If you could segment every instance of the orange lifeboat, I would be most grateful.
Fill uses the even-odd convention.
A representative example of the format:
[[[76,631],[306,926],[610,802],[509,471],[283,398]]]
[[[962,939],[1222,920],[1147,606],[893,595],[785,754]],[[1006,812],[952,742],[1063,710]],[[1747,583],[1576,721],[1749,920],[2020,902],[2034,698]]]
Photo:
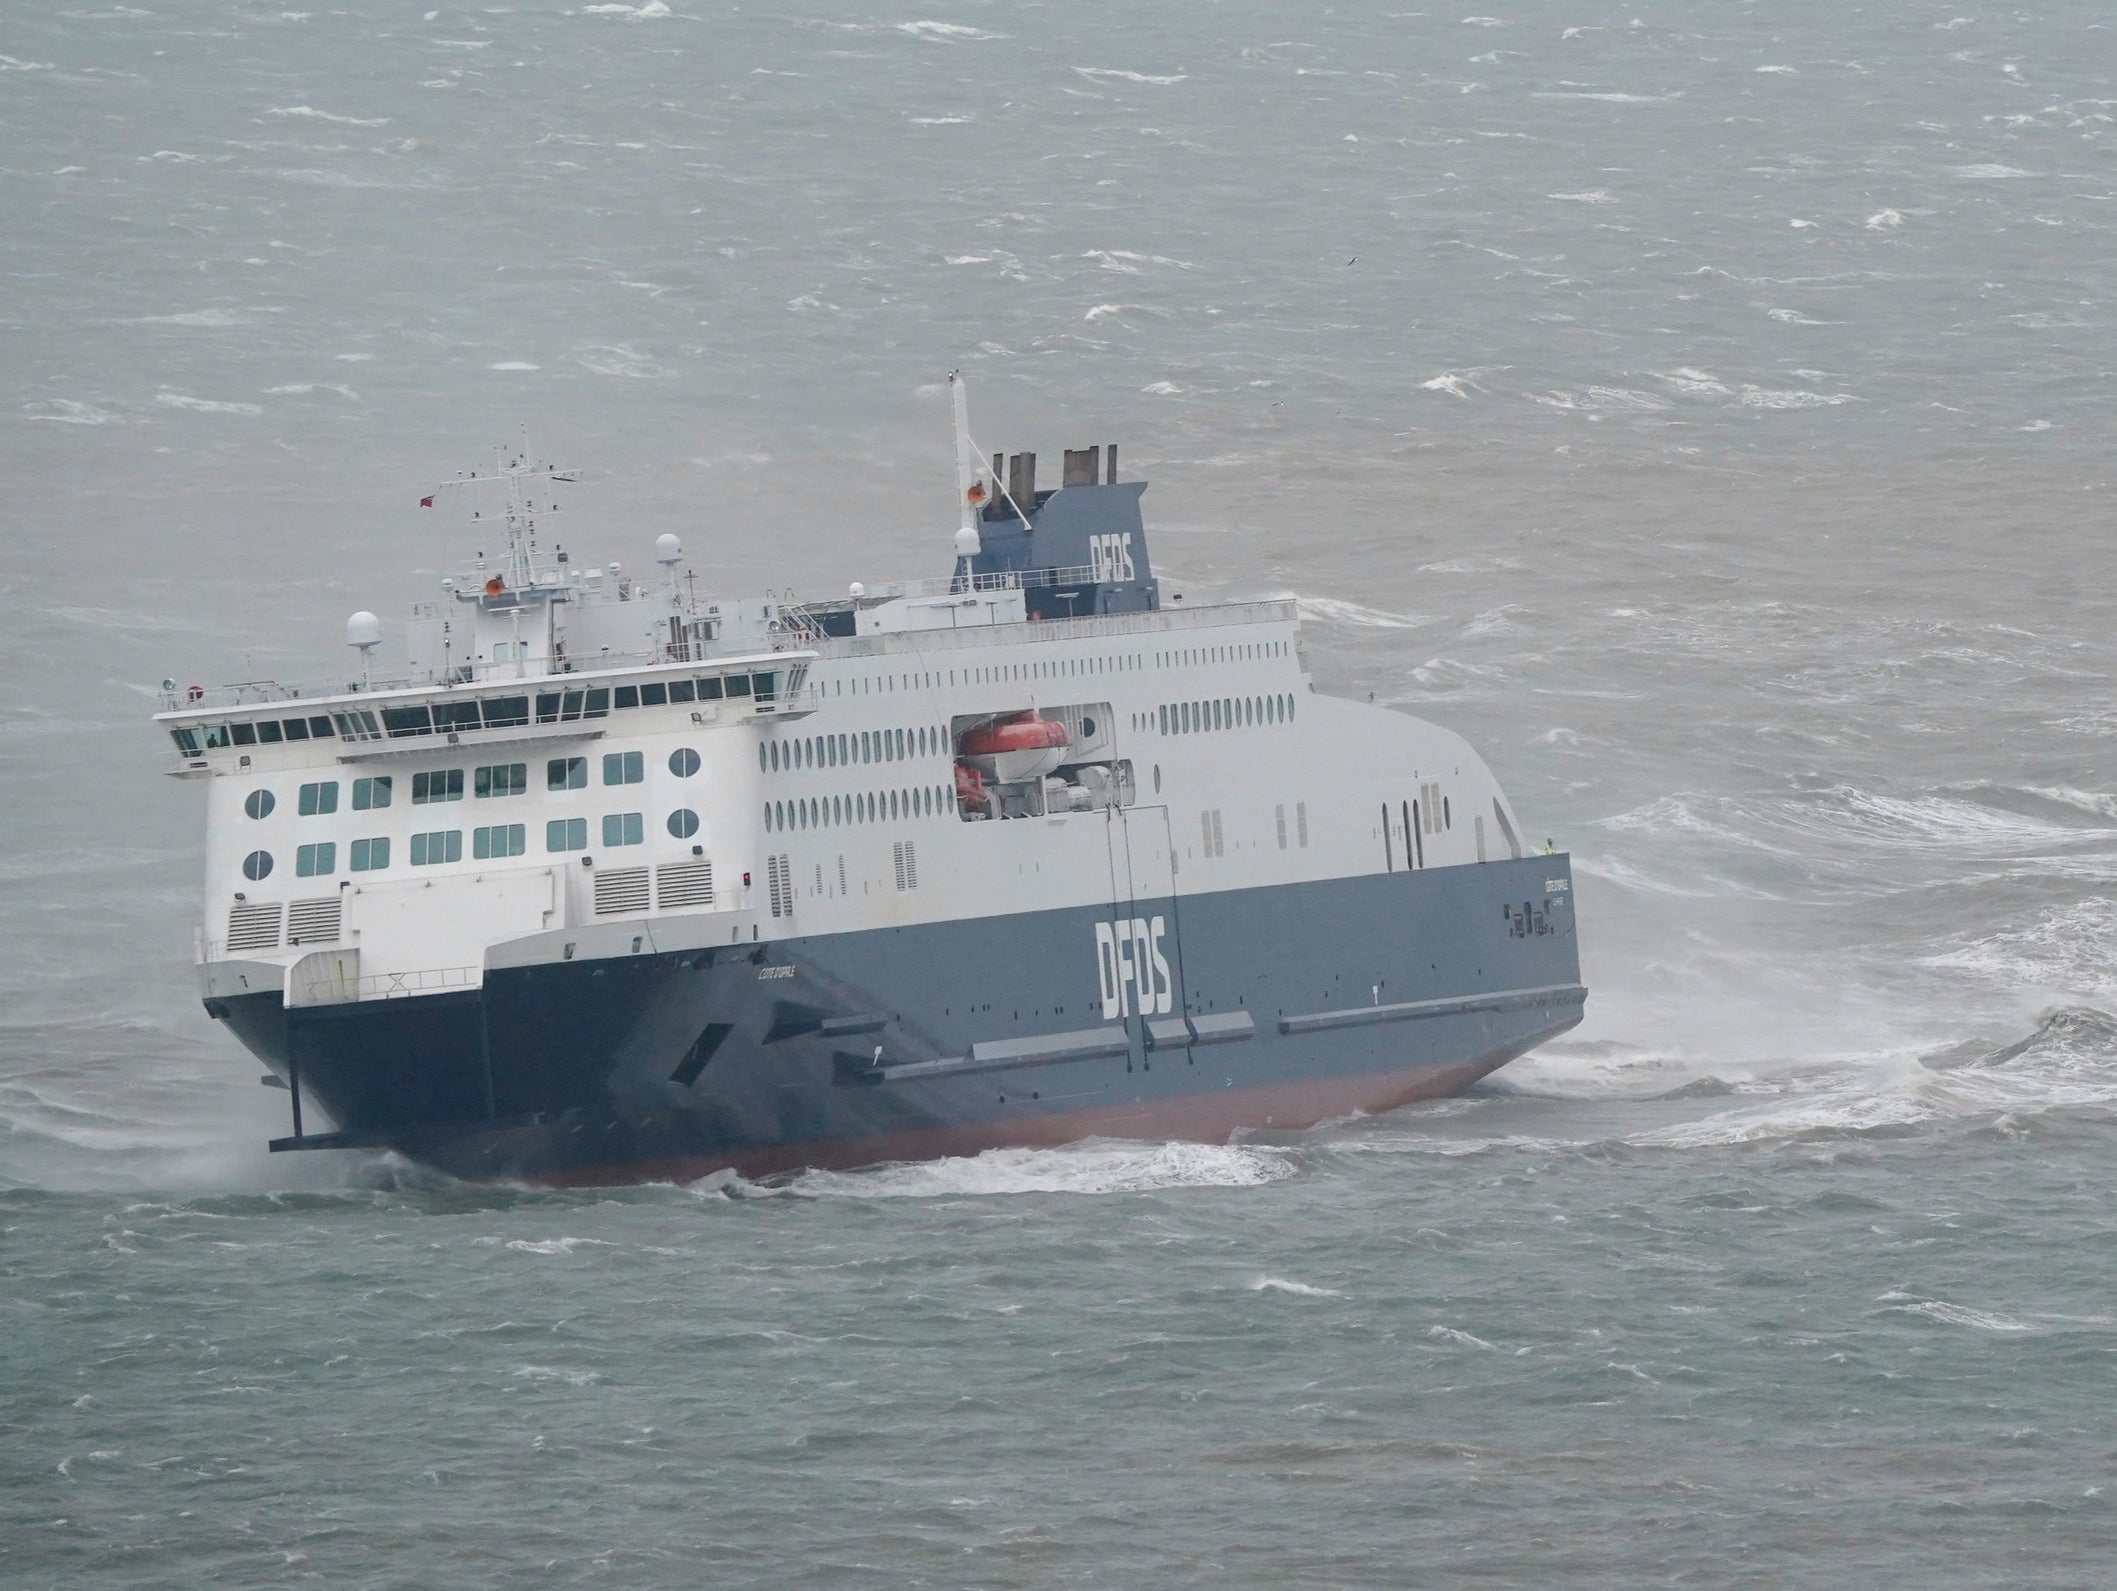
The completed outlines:
[[[994,756],[1007,753],[1037,751],[1066,747],[1071,741],[1064,724],[1055,721],[1042,719],[1032,711],[970,731],[963,736],[959,750],[966,756]]]
[[[963,734],[958,749],[961,762],[991,783],[1011,784],[1043,777],[1061,764],[1071,737],[1062,722],[1043,719],[1033,710],[1010,716]]]

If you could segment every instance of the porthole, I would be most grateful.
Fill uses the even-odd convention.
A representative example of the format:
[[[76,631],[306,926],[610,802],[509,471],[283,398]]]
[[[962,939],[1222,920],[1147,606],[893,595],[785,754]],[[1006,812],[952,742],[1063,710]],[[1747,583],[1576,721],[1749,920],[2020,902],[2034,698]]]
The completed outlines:
[[[251,852],[243,861],[242,870],[246,878],[254,882],[262,880],[269,876],[273,867],[273,859],[269,852],[261,850]]]
[[[1153,768],[1153,788],[1157,794],[1161,792],[1162,780],[1161,771],[1157,763]]]
[[[275,806],[275,798],[270,790],[258,789],[250,792],[246,797],[244,803],[244,810],[247,816],[256,820],[262,820],[271,814]]]
[[[699,822],[697,814],[689,809],[679,809],[670,813],[667,819],[667,827],[670,834],[677,839],[689,839],[698,832]]]
[[[668,766],[672,774],[681,778],[691,777],[697,773],[701,765],[700,755],[693,749],[686,747],[673,751],[668,758]]]
[[[1084,740],[1091,740],[1097,735],[1097,724],[1093,718],[1084,716],[1081,722],[1081,732]]]

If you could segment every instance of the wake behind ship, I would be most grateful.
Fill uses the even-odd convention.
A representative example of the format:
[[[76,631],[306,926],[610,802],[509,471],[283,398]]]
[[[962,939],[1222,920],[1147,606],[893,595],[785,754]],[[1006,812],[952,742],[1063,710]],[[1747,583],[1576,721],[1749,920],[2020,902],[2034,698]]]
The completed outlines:
[[[271,684],[169,694],[176,777],[204,782],[209,810],[200,972],[204,1002],[289,1090],[293,1130],[272,1149],[387,1148],[465,1178],[592,1183],[865,1164],[1104,1136],[1219,1141],[1244,1128],[1290,1128],[1457,1091],[1581,1019],[1569,858],[1528,852],[1507,798],[1464,739],[1416,718],[1319,694],[1306,674],[1292,601],[1164,606],[1140,513],[1146,482],[1119,480],[1115,447],[1067,451],[1059,488],[1038,490],[1034,455],[976,454],[955,380],[959,513],[953,574],[810,602],[699,595],[674,535],[656,541],[656,576],[578,565],[537,531],[560,472],[519,459],[435,493],[500,494],[503,550],[413,609],[409,674],[374,679],[375,617],[348,621],[361,683],[318,696]]]

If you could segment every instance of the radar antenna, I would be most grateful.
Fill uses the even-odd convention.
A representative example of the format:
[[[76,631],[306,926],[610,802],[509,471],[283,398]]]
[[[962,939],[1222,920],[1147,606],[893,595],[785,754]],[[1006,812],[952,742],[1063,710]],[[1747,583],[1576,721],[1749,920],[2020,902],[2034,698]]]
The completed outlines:
[[[511,457],[504,448],[495,448],[496,468],[485,473],[469,472],[438,484],[434,493],[422,499],[422,506],[432,506],[435,495],[450,489],[473,488],[482,503],[484,488],[504,483],[507,495],[502,517],[505,547],[504,578],[507,588],[524,589],[535,584],[536,514],[558,512],[557,505],[548,500],[540,509],[527,495],[525,487],[539,479],[569,485],[579,480],[579,471],[532,461],[526,438],[520,451]],[[473,510],[473,518],[482,517],[482,510]]]
[[[948,378],[952,396],[957,479],[960,520],[954,543],[957,559],[956,581],[967,587],[973,573],[971,561],[983,550],[977,518],[991,495],[982,477],[981,460],[969,433],[966,383],[960,371],[951,371]]]

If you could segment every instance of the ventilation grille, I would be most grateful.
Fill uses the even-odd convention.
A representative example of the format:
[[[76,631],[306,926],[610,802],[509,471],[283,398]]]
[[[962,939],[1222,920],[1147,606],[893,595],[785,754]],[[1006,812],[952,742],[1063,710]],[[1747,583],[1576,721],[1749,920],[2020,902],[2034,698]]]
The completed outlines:
[[[643,866],[635,868],[599,871],[595,877],[594,892],[595,912],[599,915],[623,914],[628,915],[642,915],[648,910],[649,870]]]
[[[334,895],[328,897],[295,901],[288,906],[287,923],[288,942],[295,945],[333,943],[341,937],[341,897]]]
[[[278,948],[280,942],[282,902],[265,903],[237,903],[230,910],[226,947],[229,952]]]
[[[712,905],[714,898],[712,865],[709,860],[688,863],[663,865],[656,870],[657,904],[663,909]]]
[[[793,907],[790,865],[787,857],[782,854],[767,857],[768,890],[771,915],[776,918],[792,915]]]
[[[915,842],[901,841],[895,843],[893,849],[896,887],[900,892],[918,889]]]

